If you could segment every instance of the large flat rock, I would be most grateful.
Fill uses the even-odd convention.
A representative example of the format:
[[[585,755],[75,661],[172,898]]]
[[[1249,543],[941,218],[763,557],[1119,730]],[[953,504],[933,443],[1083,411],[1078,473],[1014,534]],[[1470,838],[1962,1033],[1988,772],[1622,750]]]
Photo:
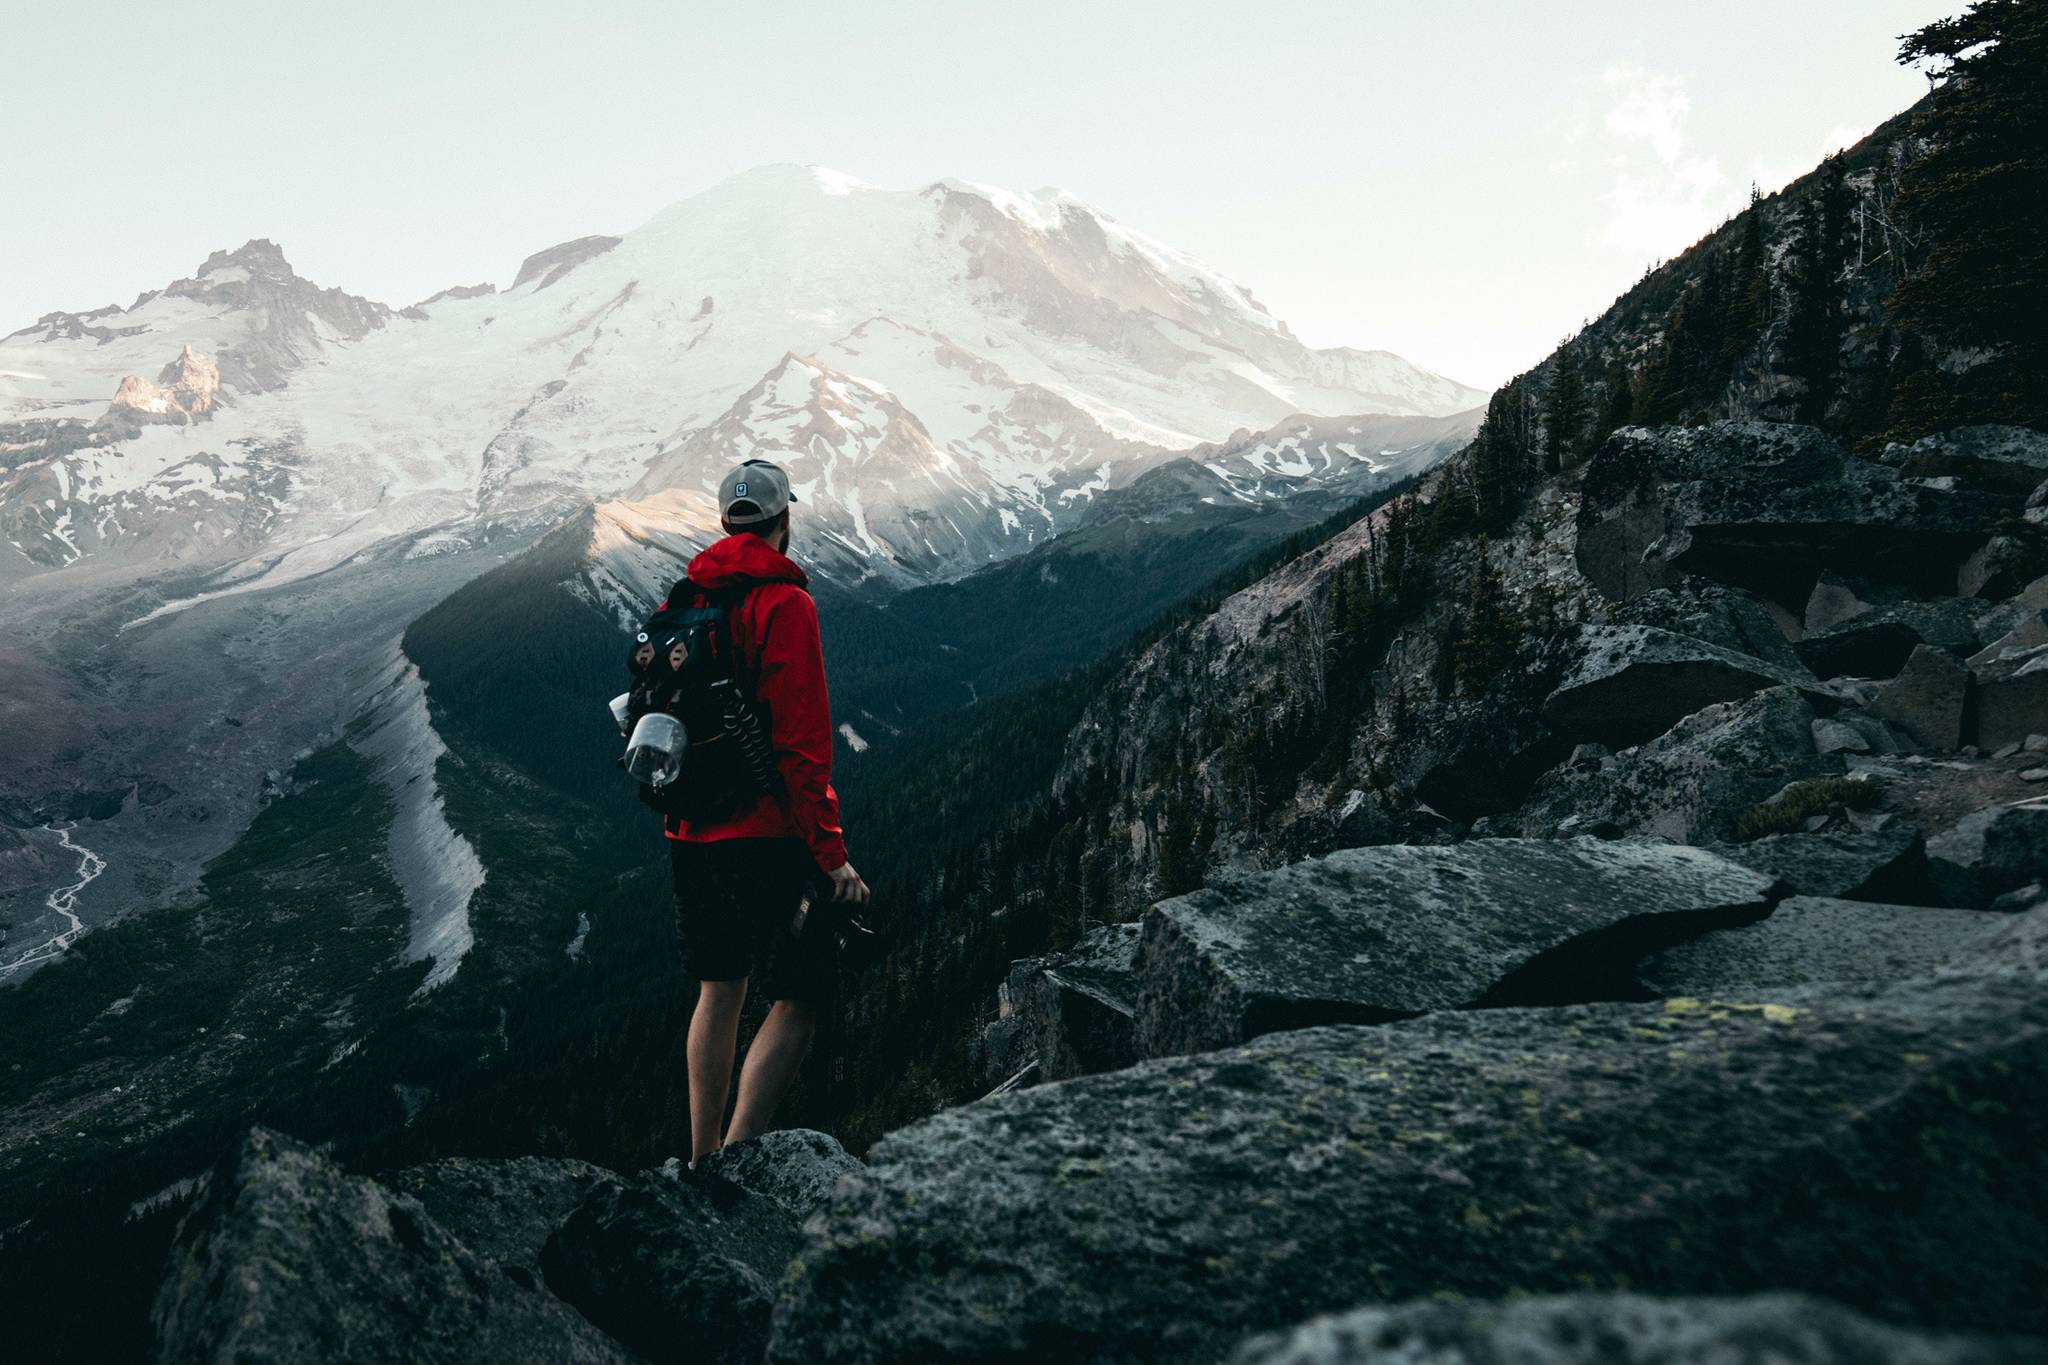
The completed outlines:
[[[295,1141],[258,1129],[233,1159],[211,1174],[201,1201],[180,1229],[154,1309],[157,1360],[167,1362],[392,1362],[559,1361],[625,1364],[632,1356],[559,1301],[502,1269],[455,1237],[414,1198],[342,1170]]]
[[[1681,719],[1715,703],[1743,698],[1774,686],[1796,686],[1820,693],[1820,688],[1801,665],[1788,667],[1696,638],[1650,625],[1586,625],[1577,627],[1571,645],[1572,662],[1542,707],[1545,720],[1564,735],[1620,747],[1639,743],[1665,733]]]
[[[1378,1027],[1338,1026],[1273,1035],[1230,1050],[1151,1062],[965,1106],[885,1138],[814,1222],[777,1307],[770,1359],[781,1362],[1218,1360],[1250,1331],[1291,1326],[1315,1314],[1448,1293],[1488,1297],[1607,1288],[1686,1294],[1797,1290],[1929,1325],[2041,1333],[2048,1321],[2048,1109],[2033,1101],[2048,1081],[2048,999],[2037,978],[2012,974],[1719,1000],[1450,1012]]]
[[[1749,841],[1714,845],[1713,850],[1738,863],[1774,877],[1796,894],[1852,900],[1913,904],[1933,904],[1934,895],[1923,836],[1917,828],[1897,822],[1881,831],[1774,834]]]
[[[1695,995],[1833,981],[1885,981],[1932,973],[1948,962],[1964,956],[2004,924],[2008,917],[1998,912],[1891,905],[1799,895],[1780,903],[1768,918],[1747,925],[1714,931],[1655,953],[1645,960],[1638,974],[1647,989],[1664,996]]]
[[[1840,1305],[1806,1295],[1774,1294],[1728,1298],[1653,1298],[1640,1295],[1591,1293],[1483,1303],[1420,1302],[1320,1317],[1288,1333],[1260,1337],[1240,1348],[1231,1365],[1592,1365],[1836,1365],[2036,1365],[2048,1357],[2048,1339],[1919,1332],[1872,1320]]]
[[[1882,460],[1908,476],[1922,478],[1954,477],[1972,485],[2024,497],[2048,478],[2048,435],[2027,428],[2004,425],[1978,425],[1930,435],[1910,445],[1893,444],[1884,451]]]
[[[1482,838],[1448,846],[1385,846],[1341,851],[1265,873],[1240,877],[1155,905],[1146,917],[1138,955],[1138,1045],[1144,1056],[1158,1056],[1221,1047],[1267,1032],[1334,1022],[1374,1022],[1481,1004],[1613,998],[1631,985],[1624,957],[1716,927],[1757,918],[1768,906],[1772,879],[1698,848],[1582,839],[1563,841]]]

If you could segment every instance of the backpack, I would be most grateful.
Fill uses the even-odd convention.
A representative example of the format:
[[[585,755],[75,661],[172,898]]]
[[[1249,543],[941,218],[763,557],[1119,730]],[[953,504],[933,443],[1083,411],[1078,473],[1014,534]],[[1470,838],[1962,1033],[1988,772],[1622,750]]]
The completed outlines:
[[[662,787],[638,784],[640,801],[663,814],[697,823],[717,823],[737,816],[763,794],[781,789],[762,711],[740,676],[741,659],[731,633],[731,616],[752,589],[748,584],[707,592],[683,579],[670,591],[669,603],[701,601],[703,605],[666,607],[654,613],[636,634],[626,665],[634,680],[629,693],[627,730],[652,711],[680,719],[688,736],[688,750],[675,780]]]

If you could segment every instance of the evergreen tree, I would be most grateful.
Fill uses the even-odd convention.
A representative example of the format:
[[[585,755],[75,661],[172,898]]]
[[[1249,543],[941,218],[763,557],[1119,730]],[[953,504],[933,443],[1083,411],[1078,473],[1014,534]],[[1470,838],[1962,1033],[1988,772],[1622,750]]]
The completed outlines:
[[[1201,857],[1197,843],[1198,831],[1183,790],[1177,784],[1167,798],[1159,837],[1158,892],[1162,898],[1181,895],[1199,888],[1202,883]]]
[[[1472,512],[1480,528],[1497,533],[1505,528],[1518,511],[1531,481],[1533,442],[1531,404],[1523,385],[1519,380],[1495,392],[1468,455]]]
[[[1586,398],[1581,356],[1578,348],[1567,342],[1559,351],[1552,364],[1551,378],[1545,393],[1544,416],[1544,470],[1554,474],[1574,461],[1585,416]]]
[[[1475,557],[1468,580],[1462,629],[1453,648],[1456,690],[1466,697],[1478,696],[1498,673],[1512,663],[1523,630],[1490,552],[1487,538],[1482,534],[1475,543]]]
[[[1930,148],[1906,168],[1895,210],[1906,222],[1918,255],[1889,300],[1891,322],[1902,334],[1901,372],[1893,388],[1888,426],[1893,439],[1908,440],[1959,422],[2004,422],[2048,428],[2048,216],[2048,7],[2038,0],[1980,0],[1959,16],[1930,25],[1902,40],[1900,63],[1927,63],[1937,88],[1921,130]],[[1989,359],[1952,374],[1942,360],[1956,354],[1983,354]]]
[[[1805,382],[1796,410],[1797,420],[1820,425],[1838,390],[1844,323],[1840,278],[1847,262],[1846,237],[1851,195],[1846,186],[1843,159],[1838,152],[1822,164],[1820,189],[1802,202],[1795,213],[1795,247],[1787,256],[1790,292],[1784,342],[1784,362],[1787,372]]]
[[[1753,181],[1748,206],[1742,216],[1732,272],[1729,316],[1718,362],[1723,371],[1730,371],[1753,346],[1771,320],[1771,302],[1768,254],[1763,235],[1762,196]]]
[[[1600,406],[1589,448],[1596,448],[1614,432],[1628,423],[1634,402],[1632,373],[1625,359],[1617,354],[1606,366],[1603,373]]]

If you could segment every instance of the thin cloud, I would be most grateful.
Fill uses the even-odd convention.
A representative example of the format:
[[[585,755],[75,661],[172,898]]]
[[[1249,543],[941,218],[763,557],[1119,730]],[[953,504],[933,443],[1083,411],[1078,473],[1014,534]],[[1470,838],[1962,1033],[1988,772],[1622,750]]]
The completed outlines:
[[[1683,155],[1684,125],[1692,106],[1682,78],[1645,72],[1635,67],[1615,66],[1603,72],[1603,83],[1617,92],[1618,98],[1607,110],[1604,122],[1609,132],[1624,142],[1639,141],[1647,145],[1656,157],[1667,165],[1677,165]]]
[[[1716,157],[1689,151],[1685,135],[1692,106],[1684,78],[1628,66],[1615,66],[1604,72],[1601,80],[1611,96],[1603,121],[1610,145],[1614,182],[1601,198],[1609,211],[1603,239],[1612,245],[1662,256],[1683,248],[1725,217],[1730,207],[1731,186]]]

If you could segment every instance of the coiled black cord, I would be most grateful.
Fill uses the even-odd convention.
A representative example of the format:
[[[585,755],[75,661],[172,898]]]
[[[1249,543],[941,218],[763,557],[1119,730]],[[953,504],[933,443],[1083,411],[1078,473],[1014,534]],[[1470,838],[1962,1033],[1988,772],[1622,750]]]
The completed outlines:
[[[711,684],[717,692],[721,715],[726,733],[734,740],[759,790],[770,793],[781,791],[781,777],[774,761],[773,749],[756,710],[729,678]]]

